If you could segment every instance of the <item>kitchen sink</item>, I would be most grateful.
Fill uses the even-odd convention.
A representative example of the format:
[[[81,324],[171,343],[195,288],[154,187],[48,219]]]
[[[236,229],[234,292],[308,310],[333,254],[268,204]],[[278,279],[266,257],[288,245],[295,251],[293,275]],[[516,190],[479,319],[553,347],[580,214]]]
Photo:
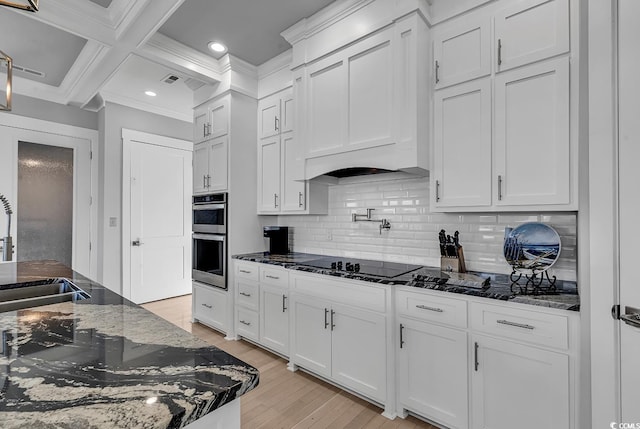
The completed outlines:
[[[66,278],[56,278],[19,284],[0,286],[0,312],[4,312],[57,303],[82,300],[89,298],[91,296]]]

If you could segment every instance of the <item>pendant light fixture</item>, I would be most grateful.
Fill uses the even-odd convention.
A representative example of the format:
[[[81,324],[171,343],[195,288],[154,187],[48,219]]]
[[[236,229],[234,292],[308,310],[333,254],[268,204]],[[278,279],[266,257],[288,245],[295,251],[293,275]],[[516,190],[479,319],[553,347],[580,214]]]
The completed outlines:
[[[0,51],[0,63],[6,63],[7,70],[6,71],[6,104],[0,104],[0,111],[11,111],[12,87],[12,59],[7,55],[4,52]]]
[[[17,2],[16,1],[0,0],[0,5],[11,7],[33,12],[37,12],[39,9],[39,0],[29,0]]]

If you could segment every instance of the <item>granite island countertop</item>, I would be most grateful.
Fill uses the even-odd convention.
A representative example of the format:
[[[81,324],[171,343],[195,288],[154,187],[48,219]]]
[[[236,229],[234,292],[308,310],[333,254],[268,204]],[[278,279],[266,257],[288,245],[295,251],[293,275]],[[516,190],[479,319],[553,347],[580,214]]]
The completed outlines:
[[[5,428],[43,427],[86,428],[180,428],[234,400],[257,386],[260,375],[256,369],[105,288],[55,261],[0,263],[0,288],[50,278],[67,278],[90,295],[88,299],[0,313],[0,427]]]
[[[420,278],[426,276],[431,277],[446,278],[448,274],[435,267],[423,266],[409,273],[391,278],[383,278],[365,274],[312,267],[304,264],[305,262],[328,256],[295,252],[283,255],[272,255],[267,252],[258,252],[231,256],[235,259],[281,266],[288,269],[338,277],[384,284],[406,286],[498,300],[573,311],[580,311],[580,300],[576,282],[557,280],[555,293],[532,295],[521,295],[516,288],[512,291],[509,275],[501,274],[472,272],[477,276],[490,279],[489,287],[478,289],[427,281]]]

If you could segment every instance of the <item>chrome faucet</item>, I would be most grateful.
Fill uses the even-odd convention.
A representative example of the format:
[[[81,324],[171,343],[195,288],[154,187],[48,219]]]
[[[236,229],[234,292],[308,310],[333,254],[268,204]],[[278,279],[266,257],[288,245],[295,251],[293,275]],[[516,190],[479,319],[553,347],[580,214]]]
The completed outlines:
[[[1,261],[11,261],[12,259],[13,249],[12,238],[10,234],[11,228],[11,218],[12,212],[11,207],[8,201],[4,195],[0,194],[0,201],[4,207],[5,212],[7,216],[7,232],[6,236],[0,239],[3,245],[0,249],[2,250],[2,257]]]

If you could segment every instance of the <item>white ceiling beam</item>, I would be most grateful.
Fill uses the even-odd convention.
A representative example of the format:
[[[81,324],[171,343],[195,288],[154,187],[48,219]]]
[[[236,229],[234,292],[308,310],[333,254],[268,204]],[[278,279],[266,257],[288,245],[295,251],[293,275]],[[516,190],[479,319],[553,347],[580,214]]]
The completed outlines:
[[[178,42],[160,33],[156,33],[148,40],[146,44],[137,49],[136,53],[140,56],[154,62],[165,66],[180,73],[209,84],[214,84],[220,82],[222,71],[220,68],[219,61],[212,57],[204,54]]]
[[[125,26],[121,35],[105,55],[89,64],[85,72],[70,92],[67,103],[82,107],[88,103],[117,71],[127,58],[137,49],[144,44],[185,0],[155,0],[149,3],[147,8],[131,12],[136,19],[128,22]],[[140,0],[136,3],[140,5],[147,4],[146,0]]]

